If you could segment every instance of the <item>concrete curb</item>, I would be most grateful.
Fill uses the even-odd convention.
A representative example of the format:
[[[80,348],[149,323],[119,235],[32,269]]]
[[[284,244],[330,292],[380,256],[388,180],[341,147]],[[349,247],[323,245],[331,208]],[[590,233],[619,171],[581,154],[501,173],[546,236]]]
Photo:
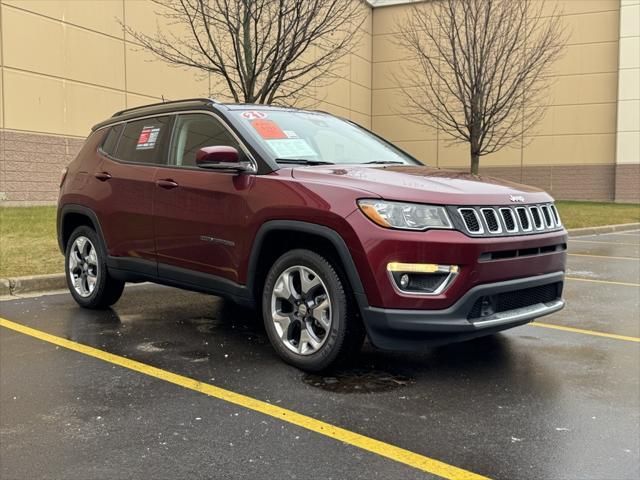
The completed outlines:
[[[631,223],[627,224],[607,225],[604,226],[591,227],[572,229],[568,230],[569,236],[580,236],[609,233],[628,230],[640,229],[640,223]]]
[[[65,274],[54,274],[29,276],[10,278],[4,278],[0,279],[0,296],[20,295],[20,294],[58,290],[66,288],[66,283]]]
[[[66,284],[65,274],[56,274],[29,276],[10,278],[0,278],[0,297],[24,294],[29,293],[42,292],[66,289]],[[607,233],[636,229],[640,229],[640,223],[632,223],[628,224],[610,225],[605,226],[574,229],[567,230],[571,237]]]

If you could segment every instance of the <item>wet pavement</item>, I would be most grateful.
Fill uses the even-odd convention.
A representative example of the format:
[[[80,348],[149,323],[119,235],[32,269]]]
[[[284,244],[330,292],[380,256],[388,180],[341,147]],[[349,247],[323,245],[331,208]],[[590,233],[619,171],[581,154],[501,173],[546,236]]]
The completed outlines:
[[[634,479],[640,477],[640,343],[528,325],[490,337],[434,349],[418,354],[377,351],[368,345],[348,369],[325,375],[308,375],[282,363],[272,351],[259,320],[250,312],[214,297],[157,286],[130,286],[112,310],[98,313],[79,309],[67,293],[1,302],[0,317],[109,352],[256,398],[485,476],[506,479]],[[0,327],[0,479],[57,478],[249,478],[398,479],[431,478],[423,472],[280,420]],[[640,232],[572,238],[565,295],[569,306],[561,312],[539,320],[544,323],[640,338]]]

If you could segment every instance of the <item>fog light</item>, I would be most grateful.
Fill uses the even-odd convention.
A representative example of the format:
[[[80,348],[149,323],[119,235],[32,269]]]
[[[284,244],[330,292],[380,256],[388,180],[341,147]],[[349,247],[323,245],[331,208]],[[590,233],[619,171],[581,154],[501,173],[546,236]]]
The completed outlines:
[[[489,316],[494,314],[495,313],[495,309],[494,304],[491,297],[489,296],[483,296],[482,299],[480,312],[480,316],[483,317]]]
[[[424,264],[417,264],[392,262],[387,265],[387,269],[390,275],[393,286],[402,293],[410,293],[428,295],[436,295],[442,293],[451,283],[459,271],[458,266],[454,265]]]

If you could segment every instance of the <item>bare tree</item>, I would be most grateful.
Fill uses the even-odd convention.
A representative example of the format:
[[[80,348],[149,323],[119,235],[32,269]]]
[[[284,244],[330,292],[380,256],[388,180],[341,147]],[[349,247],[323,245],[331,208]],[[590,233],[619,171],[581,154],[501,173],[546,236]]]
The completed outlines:
[[[335,78],[333,71],[343,57],[352,51],[365,13],[360,0],[152,0],[162,9],[156,13],[163,17],[174,27],[169,31],[159,28],[152,34],[137,31],[123,24],[126,31],[145,49],[172,65],[195,68],[221,79],[223,87],[216,93],[238,102],[295,104],[301,94],[330,82]]]
[[[550,85],[549,68],[562,52],[567,39],[557,10],[547,11],[543,0],[435,0],[414,5],[410,14],[400,24],[400,45],[407,48],[417,62],[402,70],[396,79],[402,85],[415,121],[440,130],[449,135],[453,142],[469,142],[471,172],[477,175],[480,157],[497,151],[506,146],[522,141],[524,133],[531,129],[543,116],[546,105],[546,94]]]

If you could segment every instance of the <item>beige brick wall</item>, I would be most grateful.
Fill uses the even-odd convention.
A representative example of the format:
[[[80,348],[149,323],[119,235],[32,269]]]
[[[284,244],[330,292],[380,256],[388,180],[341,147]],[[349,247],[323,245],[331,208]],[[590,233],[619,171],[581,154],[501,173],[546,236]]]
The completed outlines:
[[[58,188],[62,170],[77,154],[83,143],[83,139],[71,137],[55,136],[5,130],[0,133],[0,153],[3,157],[0,173],[0,191],[6,195],[7,200],[2,203],[9,205],[32,204],[49,204],[58,197]]]

